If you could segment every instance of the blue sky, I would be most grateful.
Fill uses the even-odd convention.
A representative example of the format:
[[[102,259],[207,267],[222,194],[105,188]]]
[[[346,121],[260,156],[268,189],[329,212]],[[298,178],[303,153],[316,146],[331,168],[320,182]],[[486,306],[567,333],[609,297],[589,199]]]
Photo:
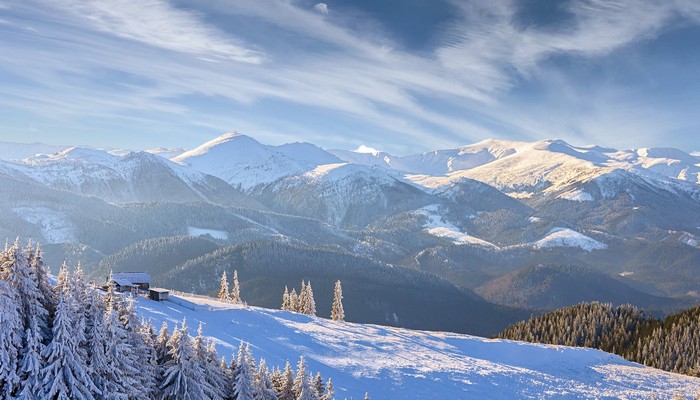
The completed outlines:
[[[473,143],[490,137],[517,140],[563,139],[577,145],[594,144],[615,147],[676,147],[689,151],[700,149],[700,2],[683,0],[652,1],[444,0],[332,0],[318,1],[264,0],[36,0],[14,1],[0,0],[0,140],[145,149],[159,146],[191,148],[222,133],[236,130],[269,144],[308,140],[323,147],[353,149],[363,144],[400,155]]]

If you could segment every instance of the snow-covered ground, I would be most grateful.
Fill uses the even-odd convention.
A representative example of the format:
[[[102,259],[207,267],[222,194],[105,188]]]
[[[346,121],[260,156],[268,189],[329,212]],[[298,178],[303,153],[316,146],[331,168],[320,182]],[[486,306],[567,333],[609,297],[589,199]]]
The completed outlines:
[[[607,245],[585,235],[567,228],[553,228],[546,236],[534,243],[534,247],[538,248],[559,247],[578,247],[589,252],[593,250],[606,249]]]
[[[700,391],[700,379],[647,368],[610,354],[595,350],[530,344],[447,333],[417,331],[379,326],[337,322],[288,312],[224,304],[199,298],[184,298],[184,304],[199,303],[200,307],[186,307],[170,302],[158,302],[139,298],[139,312],[158,327],[162,321],[167,321],[171,327],[186,317],[191,334],[196,334],[197,325],[202,322],[204,334],[215,339],[220,354],[229,357],[237,348],[241,340],[249,342],[257,358],[265,358],[270,365],[283,365],[287,359],[294,364],[302,353],[306,356],[311,369],[333,379],[336,390],[336,398],[361,399],[366,390],[373,399],[644,399],[654,394],[656,399],[668,399],[681,391],[690,396]]]
[[[438,205],[429,205],[418,210],[417,212],[427,217],[427,219],[423,226],[424,230],[428,233],[435,236],[450,239],[456,244],[460,245],[465,244],[477,245],[487,247],[496,247],[495,245],[489,242],[460,231],[460,229],[448,221],[438,213]]]
[[[65,213],[47,208],[43,207],[18,207],[11,210],[21,218],[30,223],[38,226],[43,236],[43,243],[48,244],[68,243],[76,240],[73,225],[65,214]]]
[[[219,230],[207,229],[189,226],[188,227],[188,235],[196,237],[208,235],[215,239],[222,240],[228,240],[228,232]]]

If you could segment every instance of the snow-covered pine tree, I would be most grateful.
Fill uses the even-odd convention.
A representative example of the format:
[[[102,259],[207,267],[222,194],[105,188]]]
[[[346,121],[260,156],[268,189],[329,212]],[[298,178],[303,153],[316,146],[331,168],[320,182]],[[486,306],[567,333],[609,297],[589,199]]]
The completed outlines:
[[[242,303],[242,300],[240,294],[240,289],[237,270],[234,270],[233,285],[230,296],[231,296],[231,301],[238,304]]]
[[[67,399],[91,400],[102,393],[95,385],[87,372],[87,366],[82,363],[82,359],[77,355],[78,345],[78,338],[75,333],[72,299],[69,294],[59,291],[57,305],[52,332],[53,336],[42,355],[45,360],[45,365],[41,372],[43,392],[41,398],[60,400]],[[67,272],[64,272],[64,286],[67,278]]]
[[[296,377],[294,380],[293,390],[297,400],[317,400],[313,389],[311,386],[306,370],[306,364],[304,356],[300,356],[300,358],[297,366]]]
[[[216,400],[220,400],[225,397],[224,388],[224,384],[225,380],[223,379],[222,372],[219,368],[217,357],[214,349],[208,349],[208,345],[205,341],[201,322],[198,327],[198,335],[194,338],[193,345],[196,363],[202,368],[204,380],[201,384],[204,391],[210,399]],[[214,352],[213,357],[210,356],[210,350]]]
[[[170,335],[168,327],[167,322],[163,321],[158,335],[155,342],[156,354],[157,358],[157,362],[158,366],[166,364],[169,358],[168,354],[169,350],[167,346],[170,339]]]
[[[41,355],[45,347],[42,342],[42,333],[39,327],[36,316],[31,316],[30,325],[26,332],[26,342],[25,347],[21,350],[22,356],[19,365],[20,385],[19,383],[20,390],[16,398],[18,400],[29,400],[40,399],[42,388],[40,378],[41,369],[43,365],[43,359]]]
[[[105,353],[106,337],[106,331],[104,323],[104,318],[106,306],[102,297],[93,290],[89,290],[87,299],[88,303],[85,308],[85,316],[86,324],[85,331],[87,360],[90,368],[89,373],[92,378],[94,383],[102,393],[107,393],[110,389],[107,383],[107,373],[109,368],[109,364]]]
[[[229,291],[229,285],[226,272],[224,271],[222,274],[220,282],[220,289],[218,295],[218,299],[223,302],[231,302],[231,297]]]
[[[283,299],[281,307],[281,310],[286,311],[290,311],[290,297],[288,289],[288,288],[285,284],[285,287],[283,295]]]
[[[29,258],[30,262],[29,266],[31,271],[30,275],[36,282],[41,295],[40,300],[42,304],[49,314],[49,318],[51,318],[55,309],[55,301],[54,303],[55,295],[53,285],[48,280],[49,272],[43,261],[41,248],[38,245],[34,251],[33,257]],[[47,328],[46,335],[47,337],[50,332]]]
[[[288,360],[285,364],[285,368],[281,378],[275,388],[277,395],[279,400],[295,400],[294,387],[294,374],[291,367],[291,365]]]
[[[316,376],[311,380],[312,384],[312,386],[316,394],[316,396],[320,399],[323,395],[325,391],[325,387],[322,376],[321,376],[320,372],[317,372]]]
[[[342,288],[340,280],[335,282],[334,294],[334,298],[332,306],[331,315],[331,319],[335,321],[344,321],[345,316],[344,312],[344,308],[342,302],[343,297],[342,292]]]
[[[272,383],[270,373],[266,363],[264,359],[260,359],[258,372],[256,378],[256,385],[258,389],[256,396],[256,400],[278,400],[275,390]]]
[[[201,369],[196,363],[192,341],[187,332],[186,322],[184,318],[180,329],[175,329],[171,337],[168,345],[169,349],[169,360],[164,366],[165,370],[164,379],[160,387],[160,398],[163,400],[201,400],[207,398],[200,384],[204,379]]]
[[[22,337],[29,327],[32,316],[36,316],[38,324],[42,332],[42,341],[46,339],[43,335],[47,330],[48,322],[48,312],[40,300],[42,296],[40,292],[36,281],[32,278],[28,260],[20,247],[19,238],[14,243],[9,249],[0,268],[0,278],[8,283],[13,287],[16,294],[19,308],[18,310],[22,324]]]
[[[157,393],[157,383],[160,379],[159,367],[157,361],[157,354],[155,346],[156,335],[150,320],[144,322],[142,319],[139,332],[143,341],[143,354],[140,354],[140,364],[143,365],[142,369],[148,370],[147,374],[150,378],[150,381],[146,387],[148,391],[147,396],[150,398],[155,398]]]
[[[295,289],[293,288],[290,294],[289,299],[290,303],[289,307],[289,311],[295,312],[299,312],[299,297]]]
[[[21,317],[18,311],[18,304],[16,291],[11,285],[0,278],[0,391],[0,397],[7,398],[11,398],[20,381],[20,377],[18,373],[19,364],[19,352],[22,345],[22,324]]]
[[[308,307],[307,305],[308,303],[308,294],[306,290],[306,283],[303,279],[301,282],[301,286],[298,297],[297,298],[297,306],[295,311],[300,313],[305,314]]]
[[[135,373],[130,377],[134,382],[132,389],[133,394],[129,397],[133,399],[147,399],[148,395],[155,391],[156,368],[152,368],[149,364],[141,362],[141,358],[150,352],[140,332],[141,327],[136,314],[135,307],[135,300],[129,296],[124,301],[116,303],[118,306],[119,320],[124,330],[127,347],[125,355],[135,367]]]
[[[103,373],[106,379],[106,384],[108,388],[106,396],[116,399],[130,399],[133,394],[136,398],[140,398],[140,394],[136,393],[134,388],[140,387],[141,385],[137,378],[139,371],[134,363],[134,350],[131,344],[125,328],[119,320],[119,312],[115,307],[115,302],[107,303],[107,307],[104,317],[105,339],[105,352],[107,363],[107,368]]]
[[[310,281],[306,284],[305,293],[305,301],[303,313],[309,315],[316,315],[316,306],[312,287]]]
[[[321,400],[331,400],[333,399],[335,394],[335,390],[333,386],[331,378],[328,378],[328,380],[326,383],[325,387],[325,391],[322,395]]]
[[[235,376],[234,393],[233,400],[254,400],[255,387],[254,386],[253,371],[251,371],[251,361],[249,358],[249,350],[244,342],[241,342],[238,354],[237,361],[238,366]]]
[[[364,400],[370,400],[370,398],[368,394],[368,392],[366,392],[364,398]]]

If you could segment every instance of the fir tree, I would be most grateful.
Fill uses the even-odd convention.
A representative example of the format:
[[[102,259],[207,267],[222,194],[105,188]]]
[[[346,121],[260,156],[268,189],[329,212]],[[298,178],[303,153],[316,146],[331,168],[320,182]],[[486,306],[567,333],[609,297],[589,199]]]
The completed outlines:
[[[297,400],[317,400],[313,389],[310,383],[309,378],[306,372],[306,365],[304,356],[301,356],[297,366],[297,372],[296,377],[294,381],[294,385],[293,389]]]
[[[70,296],[66,293],[59,292],[56,312],[52,331],[53,335],[52,340],[44,350],[42,357],[46,360],[46,364],[41,373],[43,392],[42,397],[55,400],[72,399],[88,400],[95,399],[94,395],[102,394],[92,381],[87,372],[87,366],[83,364],[81,358],[77,355],[78,347],[78,339],[75,335],[74,318]]]
[[[207,344],[203,335],[202,324],[200,323],[198,327],[198,334],[193,341],[193,345],[195,352],[195,358],[197,362],[202,369],[205,380],[202,383],[202,388],[209,398],[218,400],[223,399],[224,395],[223,390],[225,380],[219,366],[216,353],[213,347]]]
[[[16,293],[19,304],[19,312],[22,325],[22,336],[24,336],[24,331],[29,327],[32,316],[36,316],[37,322],[42,332],[47,332],[47,324],[48,312],[40,300],[42,296],[36,280],[31,276],[32,272],[27,259],[20,247],[19,239],[17,239],[13,245],[8,251],[0,268],[0,278],[11,285]],[[47,339],[42,336],[42,340]]]
[[[334,294],[334,298],[332,306],[331,315],[331,319],[335,321],[344,321],[345,316],[344,312],[344,308],[342,302],[343,297],[342,292],[342,288],[340,280],[335,283]]]
[[[231,302],[231,296],[229,292],[229,285],[226,272],[224,271],[222,274],[220,284],[220,288],[218,296],[218,299],[223,302]]]
[[[234,270],[233,285],[230,296],[231,296],[231,301],[238,304],[243,302],[242,301],[240,295],[240,289],[237,270]]]
[[[323,395],[325,391],[325,387],[322,376],[321,376],[320,372],[317,372],[316,376],[314,377],[312,381],[312,385],[317,397],[320,399],[322,395]]]
[[[289,311],[295,312],[299,312],[299,297],[295,289],[293,288],[290,294],[289,299]]]
[[[285,364],[285,368],[278,386],[275,388],[278,396],[278,400],[295,400],[296,397],[294,391],[294,375],[290,364],[288,360]]]
[[[54,300],[55,296],[54,289],[48,279],[49,272],[43,261],[41,249],[38,245],[34,251],[34,255],[30,259],[31,276],[36,282],[38,288],[41,295],[40,300],[45,309],[48,311],[49,317],[52,317],[55,309],[55,304]],[[49,333],[47,328],[46,335],[47,337]]]
[[[325,386],[325,391],[322,396],[320,400],[331,400],[333,399],[335,394],[335,390],[333,386],[331,378],[329,378]]]
[[[18,311],[18,304],[16,292],[10,284],[0,279],[0,397],[9,398],[14,392],[20,380],[18,373],[19,351],[22,345],[22,324],[21,317]]]
[[[169,349],[169,360],[165,366],[164,380],[160,386],[162,400],[199,400],[207,398],[200,383],[204,380],[201,369],[196,363],[191,339],[187,332],[186,322],[184,319],[181,328],[174,331],[171,337],[168,345]]]
[[[234,400],[254,400],[254,393],[255,391],[253,377],[253,373],[251,370],[251,360],[249,357],[249,350],[247,346],[243,341],[241,343],[238,354],[238,365],[234,387]]]
[[[310,280],[306,285],[304,292],[304,309],[301,311],[305,314],[310,315],[316,315],[316,306],[312,287]]]
[[[40,399],[42,389],[40,379],[40,375],[43,362],[41,355],[45,347],[41,341],[41,331],[37,322],[37,316],[32,316],[29,327],[26,332],[26,344],[22,352],[22,357],[19,364],[21,381],[20,386],[21,389],[17,396],[17,399],[28,400]]]
[[[256,400],[278,400],[275,390],[271,381],[270,373],[268,369],[267,365],[264,359],[261,359],[259,365],[258,373],[256,379],[257,392],[255,396]]]
[[[281,307],[281,310],[285,311],[289,311],[291,310],[290,303],[290,297],[289,293],[288,288],[286,285],[284,291],[283,295],[283,299]]]
[[[170,335],[168,327],[167,322],[163,321],[158,335],[155,341],[155,345],[157,361],[157,365],[164,365],[169,359],[168,354],[169,350],[167,346],[170,339]]]

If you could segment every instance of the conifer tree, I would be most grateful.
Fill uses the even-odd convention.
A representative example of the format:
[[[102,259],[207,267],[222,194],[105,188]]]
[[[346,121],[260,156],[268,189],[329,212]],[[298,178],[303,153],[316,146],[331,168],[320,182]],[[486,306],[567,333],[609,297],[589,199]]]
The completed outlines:
[[[36,282],[38,288],[41,295],[40,300],[45,309],[47,309],[50,318],[53,314],[55,308],[54,297],[55,299],[54,288],[48,280],[49,272],[43,261],[42,252],[39,246],[37,246],[32,257],[31,257],[30,262],[31,276]],[[48,336],[49,332],[47,329],[46,336]]]
[[[256,400],[278,400],[278,399],[271,381],[270,373],[266,363],[264,359],[261,359],[259,365],[258,373],[256,379],[256,385],[257,387]]]
[[[184,318],[180,329],[175,329],[171,337],[168,345],[169,349],[169,360],[164,366],[165,370],[164,379],[160,387],[162,400],[194,400],[207,399],[200,383],[204,378],[200,369],[196,363],[191,339],[187,332],[186,322]]]
[[[242,301],[240,295],[240,289],[237,270],[234,270],[233,285],[230,296],[231,296],[231,301],[238,304],[243,302]]]
[[[226,272],[224,271],[222,274],[220,282],[220,288],[218,296],[218,299],[223,302],[231,302],[231,297],[229,291],[229,285]]]
[[[206,342],[203,333],[201,322],[198,327],[198,334],[193,341],[193,345],[195,353],[195,360],[202,370],[204,378],[202,384],[202,388],[209,398],[215,400],[223,399],[224,395],[223,391],[224,383],[222,372],[219,368],[218,362],[218,358],[212,344],[211,348]],[[210,354],[211,351],[215,354]]]
[[[310,280],[306,285],[304,292],[304,308],[303,313],[309,315],[316,315],[316,306],[312,287]]]
[[[67,293],[59,292],[56,312],[52,331],[53,336],[51,341],[44,350],[42,356],[45,360],[45,366],[42,370],[42,376],[43,398],[52,399],[70,399],[93,400],[94,396],[102,394],[94,384],[87,372],[87,366],[82,363],[82,359],[77,355],[78,347],[78,339],[75,334],[71,298]],[[68,276],[64,272],[64,277]]]
[[[105,343],[105,352],[107,363],[106,369],[102,372],[106,378],[107,384],[107,388],[106,395],[114,399],[129,399],[135,388],[140,386],[137,375],[139,371],[134,364],[133,357],[134,351],[125,328],[119,320],[119,312],[115,307],[115,302],[108,304],[104,315]]]
[[[294,376],[290,362],[286,360],[284,372],[281,374],[281,378],[278,385],[275,389],[279,400],[295,400],[294,388]]]
[[[314,391],[311,385],[306,370],[306,364],[304,356],[301,356],[297,366],[296,379],[295,377],[293,390],[297,400],[317,400]]]
[[[0,278],[0,397],[9,398],[14,392],[20,380],[18,372],[19,352],[22,345],[22,324],[21,317],[18,311],[18,304],[16,292],[11,285]]]
[[[295,289],[293,288],[290,294],[289,299],[290,303],[289,304],[289,311],[295,312],[299,312],[299,297]]]
[[[364,400],[370,400],[370,398],[368,394],[368,392],[366,392],[364,398]]]
[[[325,387],[322,376],[321,376],[320,372],[317,372],[316,376],[311,380],[313,388],[315,392],[317,397],[320,399],[322,395],[323,395],[325,391]]]
[[[329,378],[325,386],[325,391],[321,398],[321,400],[331,400],[333,399],[335,394],[335,390],[333,386],[331,378]]]
[[[286,311],[290,311],[290,297],[288,289],[288,288],[285,284],[285,287],[283,295],[283,299],[281,307],[281,310]]]
[[[253,376],[253,371],[251,371],[251,360],[249,357],[249,350],[247,346],[243,341],[241,343],[238,354],[238,366],[235,379],[234,390],[234,400],[254,400],[254,396],[255,390]]]
[[[40,300],[42,296],[36,281],[32,278],[28,260],[20,247],[19,239],[16,240],[12,247],[8,249],[6,254],[0,267],[0,278],[11,285],[16,293],[18,304],[18,310],[22,324],[21,331],[22,337],[30,324],[31,317],[36,316],[38,324],[42,332],[46,332],[47,326],[48,312]],[[42,340],[47,339],[42,336]]]
[[[90,369],[89,373],[94,383],[102,393],[107,393],[110,389],[107,380],[107,374],[110,368],[105,351],[107,339],[104,318],[106,308],[102,296],[98,295],[94,290],[90,290],[87,301],[90,301],[85,308],[86,322],[85,334],[86,342],[86,351]]]
[[[19,386],[20,390],[17,396],[17,400],[31,400],[40,398],[42,389],[40,377],[43,360],[41,354],[45,347],[41,341],[41,337],[42,333],[37,322],[37,317],[32,315],[29,327],[26,332],[26,344],[22,352],[22,356],[19,366],[19,372],[21,381]]]
[[[334,298],[332,306],[331,315],[331,319],[335,321],[344,321],[345,316],[344,312],[344,308],[342,302],[343,297],[342,292],[342,288],[340,280],[335,283],[334,294]]]

